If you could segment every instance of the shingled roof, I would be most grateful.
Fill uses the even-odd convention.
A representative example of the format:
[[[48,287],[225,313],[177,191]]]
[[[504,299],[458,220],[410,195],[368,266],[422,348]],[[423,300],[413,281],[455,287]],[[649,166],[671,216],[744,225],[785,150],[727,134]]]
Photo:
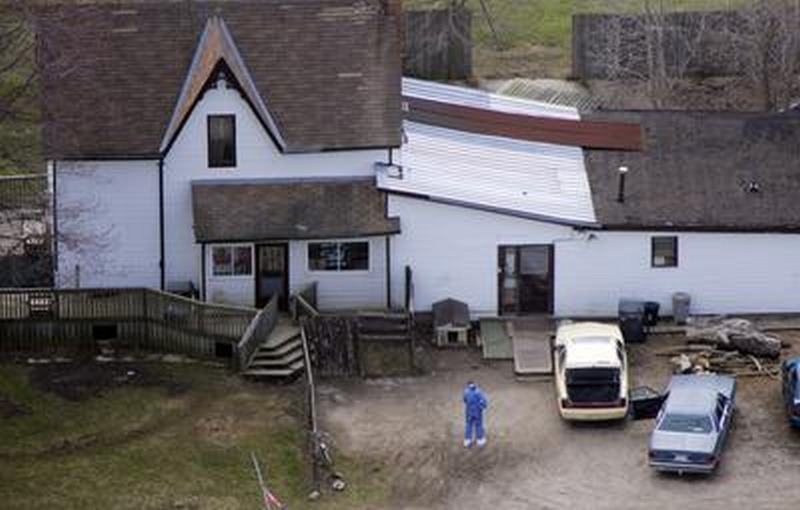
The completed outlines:
[[[645,146],[641,152],[591,150],[585,152],[593,203],[598,222],[609,229],[744,231],[800,231],[800,167],[800,114],[771,114],[674,112],[634,112],[615,116],[642,123]],[[618,202],[619,166],[628,166],[623,202]]]
[[[244,87],[248,77],[274,123],[282,150],[293,152],[398,146],[400,142],[400,59],[396,13],[384,11],[382,0],[266,0],[196,1],[176,2],[137,2],[83,5],[60,5],[41,8],[37,21],[44,115],[45,155],[52,159],[156,157],[176,111],[189,78],[203,33],[208,33],[209,21],[219,17],[215,41],[223,43],[214,51],[206,51],[205,59],[218,55],[229,61],[240,55],[241,62],[226,62]]]
[[[199,242],[284,240],[295,239],[347,238],[400,233],[399,219],[386,217],[386,195],[376,189],[373,178],[353,178],[355,179],[242,181],[197,181],[192,183],[192,195],[195,239]]]

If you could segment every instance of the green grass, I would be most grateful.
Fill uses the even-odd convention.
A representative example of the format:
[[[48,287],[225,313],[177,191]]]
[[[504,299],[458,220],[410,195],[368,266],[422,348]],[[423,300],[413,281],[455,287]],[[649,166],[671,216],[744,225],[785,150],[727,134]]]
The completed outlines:
[[[309,489],[308,464],[304,452],[305,434],[288,389],[247,384],[219,370],[198,366],[166,366],[159,368],[190,387],[187,393],[172,396],[162,387],[123,387],[82,402],[72,402],[32,389],[28,383],[28,368],[0,364],[0,393],[31,409],[29,415],[0,418],[0,500],[5,510],[43,508],[53,509],[94,508],[117,509],[207,508],[212,509],[259,508],[258,491],[248,453],[256,451],[271,487],[290,508],[379,508],[387,492],[384,479],[371,464],[336,456],[337,469],[343,471],[349,484],[345,493],[325,496],[313,504],[305,500]]]

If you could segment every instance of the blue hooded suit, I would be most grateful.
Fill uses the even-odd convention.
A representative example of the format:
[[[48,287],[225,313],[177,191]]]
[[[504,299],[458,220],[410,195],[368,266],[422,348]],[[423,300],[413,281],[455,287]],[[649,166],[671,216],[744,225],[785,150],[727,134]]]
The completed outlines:
[[[475,383],[469,383],[463,393],[463,401],[465,405],[465,441],[472,441],[474,432],[475,439],[480,440],[484,439],[483,412],[488,405],[488,401],[486,397],[480,389]]]

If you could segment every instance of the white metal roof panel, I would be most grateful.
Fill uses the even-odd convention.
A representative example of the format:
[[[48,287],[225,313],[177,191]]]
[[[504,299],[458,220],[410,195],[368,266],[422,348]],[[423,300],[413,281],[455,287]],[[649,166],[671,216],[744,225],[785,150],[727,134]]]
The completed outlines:
[[[543,220],[569,224],[595,224],[596,220],[581,148],[533,142],[467,132],[406,121],[404,125],[406,137],[398,163],[402,169],[383,168],[378,171],[378,187],[384,190],[425,196],[434,199],[479,207]]]
[[[497,111],[543,117],[576,120],[581,118],[577,109],[573,107],[491,93],[478,89],[449,85],[428,81],[409,78],[402,78],[402,93],[404,97],[410,97],[458,105]]]

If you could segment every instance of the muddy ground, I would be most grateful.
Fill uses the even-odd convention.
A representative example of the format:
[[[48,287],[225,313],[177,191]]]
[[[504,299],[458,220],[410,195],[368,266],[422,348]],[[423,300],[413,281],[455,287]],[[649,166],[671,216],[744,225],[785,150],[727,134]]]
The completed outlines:
[[[343,452],[381,462],[392,478],[391,509],[513,509],[726,508],[791,508],[796,505],[800,470],[800,434],[787,426],[780,398],[779,381],[766,377],[742,378],[738,381],[737,412],[720,468],[711,476],[677,476],[654,473],[647,465],[646,447],[653,420],[597,425],[575,425],[562,422],[557,413],[551,379],[535,381],[516,381],[511,362],[484,363],[477,351],[446,351],[434,353],[432,373],[421,377],[324,383],[320,388],[323,422]],[[462,426],[461,389],[468,378],[481,382],[491,402],[487,418],[489,445],[483,450],[464,448],[461,443]],[[631,385],[647,384],[661,391],[669,379],[670,369],[667,359],[654,354],[683,340],[674,336],[654,336],[644,345],[629,345]],[[783,334],[795,353],[800,351],[800,334]]]
[[[161,371],[157,371],[147,364],[131,362],[98,363],[91,359],[64,363],[47,363],[34,365],[30,373],[30,381],[31,387],[40,391],[53,393],[67,400],[74,401],[84,401],[90,398],[100,396],[104,393],[123,386],[146,387],[165,387],[170,395],[180,395],[188,390],[186,383],[178,382]]]

